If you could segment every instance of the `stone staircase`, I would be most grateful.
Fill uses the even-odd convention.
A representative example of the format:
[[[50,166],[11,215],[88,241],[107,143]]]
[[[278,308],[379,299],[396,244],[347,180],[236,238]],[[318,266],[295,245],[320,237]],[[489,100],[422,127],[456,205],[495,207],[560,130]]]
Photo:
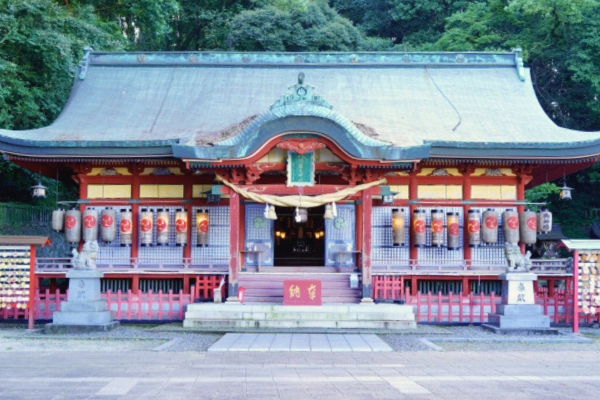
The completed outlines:
[[[416,329],[415,317],[411,306],[392,304],[325,304],[321,306],[284,306],[280,304],[252,304],[230,303],[217,304],[211,303],[197,303],[188,305],[183,326],[187,328],[222,331],[243,330],[263,330],[289,332],[327,332],[339,330],[381,331]]]
[[[278,272],[284,268],[274,269],[273,267],[272,272],[242,273],[238,276],[238,287],[245,288],[244,303],[268,303],[283,304],[283,281],[290,279],[305,279],[320,280],[322,285],[322,298],[323,304],[338,303],[350,304],[355,303],[359,303],[361,299],[361,289],[352,289],[350,286],[350,273],[321,273],[299,272]]]

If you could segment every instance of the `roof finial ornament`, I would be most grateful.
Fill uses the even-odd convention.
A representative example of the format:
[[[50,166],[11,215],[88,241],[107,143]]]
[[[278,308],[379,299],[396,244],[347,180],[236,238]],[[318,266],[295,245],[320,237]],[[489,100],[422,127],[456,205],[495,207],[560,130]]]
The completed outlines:
[[[302,72],[301,71],[298,75],[298,83],[299,85],[303,85],[304,83],[305,74]]]
[[[304,81],[305,75],[303,71],[298,74],[298,83],[288,88],[289,92],[284,95],[271,106],[271,109],[284,106],[313,106],[324,107],[330,109],[334,108],[330,104],[325,101],[320,95],[316,94],[312,85],[305,84]]]

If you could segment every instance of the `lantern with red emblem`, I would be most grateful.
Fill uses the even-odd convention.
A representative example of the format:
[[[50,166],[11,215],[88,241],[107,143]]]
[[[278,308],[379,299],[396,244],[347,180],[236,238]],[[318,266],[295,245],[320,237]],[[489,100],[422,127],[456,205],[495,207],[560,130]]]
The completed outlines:
[[[151,246],[153,242],[152,241],[153,234],[152,230],[153,226],[153,212],[149,209],[144,208],[141,209],[140,228],[140,246]]]
[[[519,222],[518,213],[514,210],[510,209],[506,209],[502,214],[503,222],[503,229],[506,243],[512,243],[516,244],[519,240]]]
[[[188,232],[188,222],[187,213],[185,209],[177,209],[175,216],[175,218],[176,246],[184,246],[187,244]]]
[[[520,232],[521,242],[525,244],[535,244],[537,240],[537,218],[535,212],[529,210],[525,210],[524,212],[520,213]]]
[[[77,243],[81,240],[81,213],[78,209],[67,210],[65,217],[64,225],[65,231],[65,237],[67,242],[72,244]]]
[[[495,210],[490,208],[483,212],[482,217],[482,224],[481,228],[482,238],[483,242],[487,244],[493,244],[497,243],[498,239],[498,214]]]
[[[116,238],[116,212],[113,208],[108,208],[101,211],[100,220],[100,233],[101,239],[105,242],[113,242]]]
[[[447,244],[448,250],[455,250],[460,249],[460,231],[459,216],[458,212],[448,212],[446,216],[447,226]]]
[[[467,224],[468,238],[468,246],[472,248],[479,247],[481,243],[480,222],[481,218],[480,217],[480,211],[475,209],[468,210],[468,220]]]
[[[97,241],[98,237],[98,214],[97,210],[93,209],[87,209],[83,212],[82,223],[82,237],[85,242]]]
[[[417,209],[413,211],[413,230],[413,239],[414,247],[425,247],[426,243],[426,211],[421,209]]]
[[[442,210],[435,209],[431,211],[431,240],[432,246],[441,247],[444,243],[444,214]]]
[[[126,209],[121,209],[120,216],[120,222],[119,226],[120,236],[120,246],[131,246],[132,242],[132,233],[133,229],[132,216],[132,212]]]
[[[169,221],[170,223],[169,214],[169,210],[159,209],[157,211],[156,230],[157,228],[157,244],[160,246],[168,246],[169,242]]]
[[[197,246],[208,246],[209,221],[209,214],[207,210],[198,210],[196,216],[197,238]]]

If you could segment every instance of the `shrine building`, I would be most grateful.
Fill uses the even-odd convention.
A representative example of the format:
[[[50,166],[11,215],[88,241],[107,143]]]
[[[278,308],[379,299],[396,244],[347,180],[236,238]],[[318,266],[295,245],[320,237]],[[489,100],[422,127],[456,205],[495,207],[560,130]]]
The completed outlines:
[[[55,229],[62,229],[74,247],[95,239],[100,245],[95,264],[105,273],[102,290],[196,290],[208,298],[224,277],[227,300],[236,301],[243,286],[245,302],[281,303],[285,279],[313,279],[322,282],[322,303],[352,303],[388,298],[391,291],[499,292],[498,274],[506,270],[505,242],[518,243],[523,253],[535,242],[536,231],[548,231],[549,214],[528,212],[524,189],[580,171],[596,162],[600,153],[600,132],[579,132],[556,126],[542,110],[519,51],[504,53],[245,53],[207,52],[105,53],[86,50],[70,96],[58,119],[47,127],[22,131],[0,130],[0,150],[7,159],[34,172],[63,180],[74,179],[79,186],[79,200],[56,214]],[[570,276],[567,259],[531,261],[542,281],[565,280]],[[37,278],[55,279],[65,275],[69,254],[64,260],[37,258]]]

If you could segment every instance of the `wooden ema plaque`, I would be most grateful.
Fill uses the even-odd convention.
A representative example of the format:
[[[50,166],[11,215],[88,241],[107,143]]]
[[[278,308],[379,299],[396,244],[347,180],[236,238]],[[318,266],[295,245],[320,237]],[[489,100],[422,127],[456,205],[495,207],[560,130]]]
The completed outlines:
[[[322,300],[321,281],[317,280],[284,280],[283,285],[283,305],[296,306],[304,305],[315,306],[322,306]]]

